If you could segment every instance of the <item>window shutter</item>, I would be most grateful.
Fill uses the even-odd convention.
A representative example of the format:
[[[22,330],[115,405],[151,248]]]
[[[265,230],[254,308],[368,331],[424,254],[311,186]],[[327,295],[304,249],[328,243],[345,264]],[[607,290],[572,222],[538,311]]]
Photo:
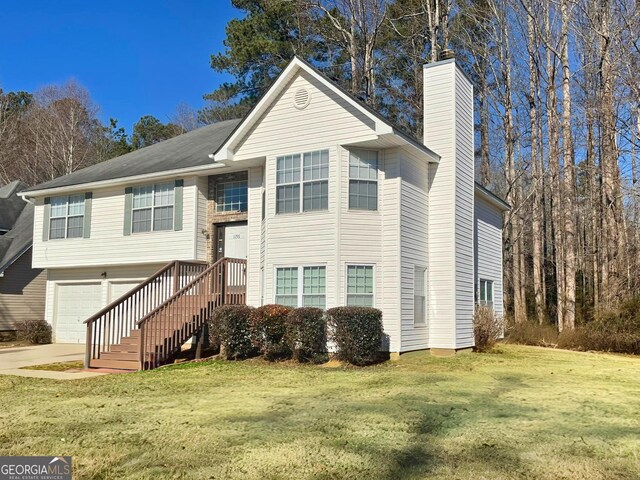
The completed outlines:
[[[47,242],[49,238],[50,220],[50,197],[46,197],[44,200],[43,221],[43,236],[42,240]]]
[[[174,197],[174,231],[181,231],[183,228],[183,180],[175,180]]]
[[[132,209],[132,187],[125,187],[125,201],[124,222],[124,226],[123,233],[126,237],[131,234]]]
[[[91,223],[92,201],[92,192],[85,192],[84,213],[83,238],[87,239],[90,238],[91,228]]]

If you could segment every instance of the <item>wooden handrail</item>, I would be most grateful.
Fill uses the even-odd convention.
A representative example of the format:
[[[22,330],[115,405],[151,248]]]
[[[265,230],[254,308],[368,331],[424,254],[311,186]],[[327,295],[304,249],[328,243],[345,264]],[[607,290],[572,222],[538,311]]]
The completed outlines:
[[[92,360],[100,359],[101,353],[109,352],[112,346],[116,345],[134,329],[139,319],[145,316],[181,288],[181,285],[188,284],[207,267],[206,262],[196,261],[173,261],[163,267],[147,279],[99,311],[84,322],[87,326],[85,368],[90,368]]]
[[[203,277],[223,263],[227,258],[222,258],[209,266],[189,283],[176,292],[144,317],[137,322],[137,326],[140,327],[146,321],[155,314],[173,301],[178,298],[191,288],[192,288],[193,284],[198,281]]]
[[[178,264],[193,265],[206,265],[206,262],[202,261],[172,261],[153,274],[144,281],[132,289],[128,291],[96,313],[91,317],[83,322],[85,324],[92,323],[114,307],[131,297],[141,290],[165,272],[173,268]]]

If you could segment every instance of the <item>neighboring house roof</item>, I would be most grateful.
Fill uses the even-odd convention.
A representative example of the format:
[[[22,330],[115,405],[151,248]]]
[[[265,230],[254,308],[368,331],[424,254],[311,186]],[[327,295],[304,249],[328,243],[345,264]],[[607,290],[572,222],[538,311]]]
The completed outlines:
[[[9,232],[0,237],[0,274],[2,273],[32,246],[33,237],[34,205],[26,203],[20,215]]]
[[[34,205],[25,203],[25,201],[17,195],[26,188],[26,184],[19,181],[15,181],[11,183],[0,187],[0,229],[9,231],[0,237],[0,274],[5,270],[26,251],[31,247],[33,236],[33,227]]]
[[[212,124],[109,160],[91,166],[27,189],[24,193],[129,177],[209,165],[213,163],[208,155],[222,144],[240,121],[240,119],[233,119]]]
[[[475,182],[475,192],[484,198],[498,208],[503,211],[507,211],[511,209],[511,206],[507,202],[497,195],[477,182]]]
[[[313,76],[348,102],[361,111],[375,122],[375,130],[378,135],[393,135],[401,138],[411,146],[429,157],[431,161],[436,163],[441,159],[439,155],[430,149],[420,140],[402,130],[391,122],[379,112],[375,110],[343,88],[312,65],[298,56],[295,56],[278,76],[270,87],[236,127],[226,140],[213,153],[213,157],[217,161],[233,160],[231,150],[244,136],[268,109],[274,99],[280,94],[280,90],[286,86],[291,78],[301,69]]]
[[[25,203],[17,194],[28,186],[20,181],[15,181],[0,187],[0,230],[4,231],[11,230],[14,224],[24,207]]]

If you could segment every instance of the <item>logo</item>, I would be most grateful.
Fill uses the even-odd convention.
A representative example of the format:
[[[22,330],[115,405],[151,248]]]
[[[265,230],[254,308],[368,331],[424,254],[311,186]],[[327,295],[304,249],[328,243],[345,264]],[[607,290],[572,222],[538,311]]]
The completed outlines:
[[[72,480],[72,458],[69,456],[54,457],[46,456],[0,456],[0,480]]]

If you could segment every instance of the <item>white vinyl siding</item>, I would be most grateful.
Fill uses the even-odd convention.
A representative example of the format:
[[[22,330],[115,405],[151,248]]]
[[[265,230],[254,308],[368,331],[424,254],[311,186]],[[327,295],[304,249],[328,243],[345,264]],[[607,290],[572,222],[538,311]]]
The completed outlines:
[[[479,304],[482,297],[480,289],[482,280],[491,282],[491,297],[494,311],[499,318],[504,314],[503,301],[503,264],[502,241],[502,211],[477,194],[475,200],[475,274]]]
[[[432,348],[459,349],[473,346],[473,317],[474,295],[473,254],[474,170],[473,115],[473,88],[452,60],[424,66],[424,142],[441,156],[439,164],[430,166],[429,212],[429,272],[428,277],[429,343]]]
[[[159,184],[133,187],[132,192],[132,233],[140,233],[154,231],[164,231],[173,229],[174,211],[174,183]]]
[[[378,152],[369,150],[351,150],[349,160],[349,208],[361,210],[378,210]]]
[[[375,303],[374,300],[374,270],[373,266],[367,265],[347,265],[347,293],[346,304],[349,306],[358,306],[373,307]]]
[[[78,195],[55,197],[51,198],[50,209],[49,239],[82,238],[84,231],[84,209],[85,195]]]
[[[416,286],[425,280],[424,267],[429,264],[428,250],[429,220],[429,168],[426,162],[405,149],[401,151],[400,214],[400,268],[402,340],[401,351],[412,351],[429,347],[429,331],[426,320],[431,303],[425,297],[424,302],[427,311],[421,312],[417,310],[422,306],[416,303]],[[423,291],[427,291],[425,285]]]
[[[91,230],[91,238],[75,238],[62,241],[43,241],[43,220],[45,207],[42,196],[36,200],[34,227],[33,262],[35,268],[87,267],[97,265],[104,266],[137,263],[153,264],[166,263],[173,260],[193,260],[206,253],[206,249],[196,249],[200,237],[203,245],[206,240],[196,225],[198,214],[195,176],[184,180],[183,197],[183,229],[178,231],[174,230],[159,231],[152,234],[140,234],[125,236],[123,232],[125,205],[124,185],[92,189]],[[206,208],[206,196],[202,205]]]
[[[305,266],[303,267],[282,267],[276,269],[275,302],[278,304],[293,307],[315,307],[323,309],[326,308],[326,267],[322,266]]]
[[[329,150],[320,150],[301,154],[287,155],[278,157],[276,161],[276,213],[294,213],[328,209]]]

